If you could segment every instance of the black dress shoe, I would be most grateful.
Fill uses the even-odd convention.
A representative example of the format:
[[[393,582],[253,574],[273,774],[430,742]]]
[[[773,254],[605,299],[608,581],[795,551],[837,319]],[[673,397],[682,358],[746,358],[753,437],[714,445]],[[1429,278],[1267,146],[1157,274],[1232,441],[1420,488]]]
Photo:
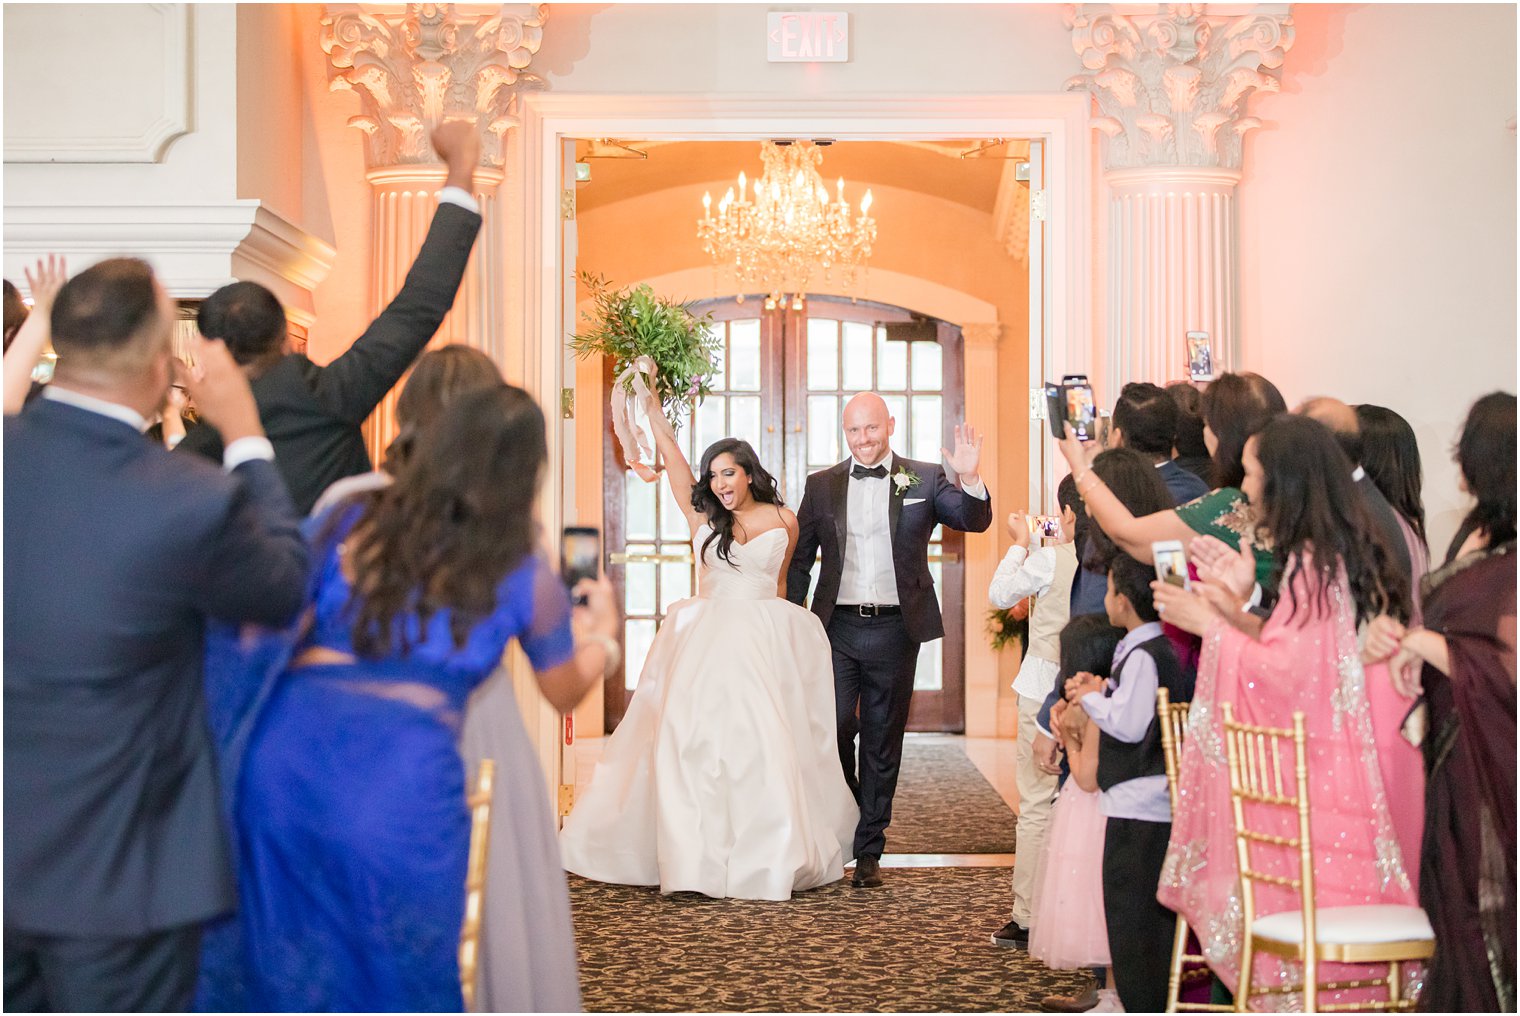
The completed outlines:
[[[852,881],[852,886],[856,887],[873,888],[883,886],[883,881],[880,871],[879,862],[877,858],[868,855],[857,858]]]

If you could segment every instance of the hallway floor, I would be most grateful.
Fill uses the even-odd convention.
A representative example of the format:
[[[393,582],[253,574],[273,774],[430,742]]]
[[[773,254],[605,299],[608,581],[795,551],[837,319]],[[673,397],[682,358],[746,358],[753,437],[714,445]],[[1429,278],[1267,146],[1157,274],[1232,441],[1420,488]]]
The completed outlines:
[[[993,947],[988,936],[1007,920],[1014,853],[897,853],[882,857],[888,883],[878,890],[856,890],[845,881],[797,895],[787,903],[710,899],[694,893],[663,895],[653,888],[606,885],[570,876],[585,1007],[592,1011],[1032,1011],[1043,995],[1080,990],[1087,974],[1050,970],[1023,951]],[[908,736],[916,745],[953,747],[962,750],[1010,808],[1017,808],[1012,740],[924,734]],[[592,738],[577,744],[577,793],[586,785],[605,741]]]

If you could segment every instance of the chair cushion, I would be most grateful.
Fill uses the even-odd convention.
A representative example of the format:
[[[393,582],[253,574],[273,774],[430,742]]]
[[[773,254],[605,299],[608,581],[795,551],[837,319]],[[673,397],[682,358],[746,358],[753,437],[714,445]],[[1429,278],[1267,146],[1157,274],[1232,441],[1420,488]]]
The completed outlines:
[[[1428,917],[1420,907],[1399,905],[1365,905],[1359,906],[1321,908],[1316,911],[1316,937],[1321,944],[1347,944],[1431,940],[1434,936]],[[1286,943],[1300,943],[1303,937],[1303,919],[1300,911],[1289,911],[1259,918],[1252,925],[1252,933],[1259,938]]]

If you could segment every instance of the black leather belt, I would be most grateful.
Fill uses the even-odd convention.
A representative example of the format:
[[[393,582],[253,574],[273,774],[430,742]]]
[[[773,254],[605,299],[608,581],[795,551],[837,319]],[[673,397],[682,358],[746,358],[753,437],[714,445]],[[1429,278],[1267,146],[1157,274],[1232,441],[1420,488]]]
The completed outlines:
[[[850,612],[862,617],[888,616],[901,614],[901,605],[871,604],[837,604],[836,609]]]

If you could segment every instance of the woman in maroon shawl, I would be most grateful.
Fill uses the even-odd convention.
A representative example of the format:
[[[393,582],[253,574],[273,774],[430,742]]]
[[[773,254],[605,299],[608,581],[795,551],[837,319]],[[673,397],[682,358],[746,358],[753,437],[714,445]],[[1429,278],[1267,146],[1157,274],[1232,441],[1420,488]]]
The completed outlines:
[[[1454,540],[1445,565],[1425,579],[1424,626],[1404,632],[1381,618],[1369,633],[1369,645],[1399,635],[1392,671],[1403,692],[1423,691],[1425,706],[1426,813],[1422,851],[1420,897],[1436,935],[1436,950],[1419,1004],[1426,1011],[1514,1011],[1516,1006],[1516,470],[1516,397],[1496,392],[1479,400],[1470,412],[1456,453],[1463,480],[1478,502]]]

